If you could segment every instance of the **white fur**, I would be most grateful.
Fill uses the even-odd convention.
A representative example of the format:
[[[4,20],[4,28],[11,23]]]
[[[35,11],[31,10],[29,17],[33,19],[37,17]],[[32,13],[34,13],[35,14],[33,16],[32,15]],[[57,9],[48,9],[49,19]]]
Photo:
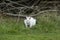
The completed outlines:
[[[35,19],[32,17],[26,17],[26,19],[24,21],[25,26],[28,27],[28,24],[30,28],[35,25],[36,25],[36,19]]]

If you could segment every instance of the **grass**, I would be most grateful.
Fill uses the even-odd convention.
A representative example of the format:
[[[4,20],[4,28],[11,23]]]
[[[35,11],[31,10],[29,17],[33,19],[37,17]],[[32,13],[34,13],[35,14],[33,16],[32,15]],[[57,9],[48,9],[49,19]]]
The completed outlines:
[[[41,34],[39,35],[4,35],[0,36],[0,40],[59,40],[60,38],[60,34],[55,35],[57,34],[50,34],[52,35],[48,34]]]
[[[5,16],[0,16],[0,40],[60,40],[60,14],[58,17],[56,12],[48,12],[50,13],[45,13],[39,16],[34,17],[37,19],[37,24],[33,27],[31,29],[29,28],[30,27],[26,28],[23,22],[23,21],[25,19],[21,18],[19,20],[18,22],[16,17],[11,18],[13,17]]]

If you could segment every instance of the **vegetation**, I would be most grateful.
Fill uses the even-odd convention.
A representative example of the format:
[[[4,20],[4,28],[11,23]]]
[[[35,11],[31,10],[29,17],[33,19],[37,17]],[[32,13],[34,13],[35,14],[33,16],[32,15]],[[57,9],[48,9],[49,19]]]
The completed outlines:
[[[27,28],[25,28],[25,26],[23,22],[24,18],[20,18],[17,22],[17,18],[15,17],[4,16],[0,16],[0,40],[60,40],[60,18],[59,20],[60,16],[57,12],[46,12],[48,13],[44,13],[35,17],[37,19],[37,23],[35,27],[34,25],[34,27],[30,29],[29,27]]]
[[[0,40],[60,40],[60,12],[58,11],[57,13],[57,9],[58,10],[60,10],[60,4],[59,0],[55,1],[57,0],[50,0],[52,1],[48,0],[1,0],[0,3],[0,12],[2,13],[0,13]],[[24,18],[21,18],[20,16],[25,17],[26,15],[30,15],[35,16],[36,20],[37,18],[37,23],[34,27],[30,28],[28,27],[27,29],[25,26],[23,20],[24,22]],[[49,12],[47,11],[46,13],[44,10],[52,10]],[[54,12],[50,12],[53,10]],[[14,16],[18,16],[19,17],[15,17]],[[1,15],[1,14],[5,14],[3,15]],[[54,11],[55,10],[56,10],[56,12]],[[5,16],[8,15],[9,15],[9,16]],[[11,16],[12,16],[14,17],[12,17]]]

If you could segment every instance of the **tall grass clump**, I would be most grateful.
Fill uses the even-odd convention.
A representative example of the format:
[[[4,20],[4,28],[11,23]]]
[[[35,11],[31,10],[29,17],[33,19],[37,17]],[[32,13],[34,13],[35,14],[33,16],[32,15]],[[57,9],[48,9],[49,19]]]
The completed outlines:
[[[54,12],[50,12],[48,13],[49,12],[42,14],[38,17],[37,15],[38,24],[37,24],[39,28],[38,29],[42,32],[47,32],[45,33],[50,32],[57,32],[57,29],[58,31],[60,27],[59,23],[60,25],[60,18],[59,20],[60,16],[60,14],[58,17],[58,13]]]
[[[60,15],[58,16],[57,14],[59,13],[53,12],[46,12],[48,13],[44,13],[35,17],[37,20],[37,24],[35,26],[30,29],[29,26],[27,29],[25,26],[23,22],[24,18],[19,18],[19,21],[17,23],[17,18],[15,17],[4,16],[0,16],[0,34],[35,34],[48,33],[56,33],[60,31]]]

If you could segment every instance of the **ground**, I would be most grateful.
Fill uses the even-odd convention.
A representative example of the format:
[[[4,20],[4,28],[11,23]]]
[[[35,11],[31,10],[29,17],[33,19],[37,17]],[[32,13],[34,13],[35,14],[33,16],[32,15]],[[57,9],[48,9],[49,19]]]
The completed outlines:
[[[34,35],[10,35],[4,34],[6,35],[0,35],[0,40],[60,40],[60,34],[57,34],[53,33],[51,34],[46,34]]]
[[[4,16],[0,16],[0,40],[60,40],[60,15],[55,12],[50,12],[48,13],[48,12],[41,15],[35,17],[37,20],[37,24],[32,28],[27,27],[29,28],[27,28],[25,27],[24,22],[23,23],[24,18],[20,18],[18,21],[16,17]]]

